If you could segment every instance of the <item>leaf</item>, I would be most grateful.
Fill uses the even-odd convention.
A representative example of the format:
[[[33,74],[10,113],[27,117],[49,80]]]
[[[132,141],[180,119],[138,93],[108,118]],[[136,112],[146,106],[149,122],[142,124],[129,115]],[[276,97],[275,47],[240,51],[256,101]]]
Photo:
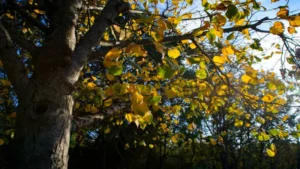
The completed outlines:
[[[152,148],[150,149],[154,148],[154,145],[153,144],[149,144],[149,148]]]
[[[160,126],[163,130],[167,129],[167,124],[163,123],[161,123]]]
[[[192,49],[195,49],[196,47],[197,46],[193,43],[192,43],[188,46]]]
[[[174,70],[170,67],[172,66],[166,65],[162,65],[164,66],[161,66],[157,68],[157,72],[158,76],[164,79],[169,78],[173,76],[175,74],[176,70]]]
[[[0,138],[0,146],[4,144],[6,142],[4,140]]]
[[[161,100],[161,96],[152,96],[154,97],[150,97],[148,100],[148,104],[155,105],[157,105]]]
[[[143,95],[142,95],[138,92],[137,91],[135,92],[131,95],[131,100],[132,104],[139,104],[143,103],[143,97],[144,99]]]
[[[224,64],[226,60],[224,56],[214,56],[213,59],[214,63],[218,66],[220,66]]]
[[[90,82],[87,84],[87,88],[90,90],[95,90],[95,87],[98,85],[94,84],[96,83]]]
[[[289,118],[289,115],[285,115],[282,119],[283,123],[284,122]]]
[[[293,16],[295,17],[291,17],[290,16],[289,21],[290,26],[297,27],[299,27],[300,25],[300,16]]]
[[[274,97],[272,95],[269,94],[265,95],[262,99],[262,101],[269,103],[273,101],[274,99]]]
[[[10,81],[4,79],[0,79],[0,81],[3,86],[7,86],[8,87],[12,85]]]
[[[110,128],[106,128],[104,131],[105,134],[107,134],[111,132],[111,129]]]
[[[285,8],[280,8],[279,12],[277,12],[277,16],[283,19],[286,19],[289,13],[289,12],[290,11]]]
[[[273,25],[270,29],[270,32],[273,34],[278,35],[284,32],[284,26],[282,22],[276,21],[276,23],[275,21]]]
[[[128,113],[125,115],[125,119],[130,123],[134,121],[135,119],[134,115],[132,113]]]
[[[207,76],[206,70],[202,69],[198,69],[197,71],[196,69],[196,76],[200,79],[202,80],[206,78]]]
[[[108,73],[115,76],[120,75],[122,74],[123,70],[123,66],[121,65],[115,65],[113,66],[108,68]]]
[[[171,139],[172,142],[176,144],[178,141],[176,136],[172,136]]]
[[[193,4],[193,0],[186,0],[186,1],[188,5],[192,5]]]
[[[275,156],[275,152],[270,149],[267,148],[267,155],[270,157],[274,157]]]
[[[234,54],[234,51],[231,46],[226,46],[222,48],[222,54],[225,55],[230,55]]]
[[[110,107],[108,106],[112,105],[112,99],[110,99],[112,98],[108,99],[104,101],[104,106],[106,107]]]
[[[192,131],[196,129],[197,127],[195,123],[190,123],[187,127],[188,130]]]
[[[277,129],[270,129],[269,131],[272,136],[277,136],[279,134],[279,130]]]
[[[131,8],[132,10],[136,9],[136,4],[131,4]]]
[[[288,27],[288,32],[291,34],[297,33],[296,29],[294,28],[296,27]]]
[[[245,83],[249,83],[252,79],[252,77],[251,77],[246,74],[244,74],[241,78],[241,80]]]
[[[174,59],[175,59],[180,56],[180,51],[176,48],[171,48],[173,49],[169,49],[168,52],[168,56]]]
[[[214,147],[217,143],[216,140],[211,138],[210,141],[210,145],[211,143]]]
[[[228,40],[232,40],[235,36],[234,37],[234,33],[230,33],[232,34],[228,35],[226,39]]]
[[[242,127],[243,125],[243,121],[241,120],[236,120],[234,124],[235,127]]]
[[[151,112],[149,111],[145,113],[143,117],[144,122],[148,124],[150,124],[153,120],[153,116]]]
[[[235,5],[231,4],[228,6],[228,8],[225,14],[227,18],[231,20],[232,19],[238,14],[238,9]]]

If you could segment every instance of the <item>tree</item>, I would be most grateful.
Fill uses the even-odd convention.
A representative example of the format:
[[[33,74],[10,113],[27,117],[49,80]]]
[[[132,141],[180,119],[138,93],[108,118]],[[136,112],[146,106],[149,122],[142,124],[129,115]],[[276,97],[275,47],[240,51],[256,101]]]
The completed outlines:
[[[121,0],[95,1],[69,0],[26,0],[8,1],[1,1],[0,46],[0,56],[9,81],[3,76],[1,83],[3,87],[10,91],[11,84],[18,99],[14,101],[18,106],[16,116],[14,141],[16,152],[16,168],[46,169],[55,168],[66,169],[68,162],[68,153],[72,124],[74,130],[103,121],[107,121],[114,114],[121,111],[129,123],[133,122],[144,130],[161,113],[169,113],[162,118],[171,119],[176,119],[170,112],[181,112],[180,104],[184,104],[191,109],[200,108],[209,116],[220,109],[227,99],[223,96],[237,94],[246,100],[255,100],[260,107],[273,111],[285,102],[280,96],[285,90],[285,86],[271,75],[265,75],[274,78],[268,93],[260,92],[258,96],[250,94],[248,88],[236,87],[235,75],[223,71],[227,63],[234,63],[241,66],[244,72],[240,79],[245,86],[262,84],[256,71],[249,66],[261,59],[245,52],[249,50],[261,50],[259,39],[254,39],[251,45],[235,45],[231,42],[240,31],[245,38],[251,38],[250,30],[263,33],[270,33],[281,38],[285,47],[291,55],[290,61],[297,64],[297,58],[292,48],[291,38],[285,34],[283,22],[275,21],[270,30],[262,30],[259,26],[274,20],[285,20],[289,22],[288,32],[292,34],[296,32],[295,27],[300,26],[300,16],[288,12],[287,6],[278,7],[277,17],[273,18],[264,17],[256,21],[250,20],[256,11],[262,8],[260,4],[254,0],[241,3],[228,1],[209,2],[202,0],[203,16],[195,17],[189,12],[180,12],[194,3],[190,1],[165,1],[165,9],[159,13],[158,1],[128,3]],[[178,25],[185,20],[202,20],[201,26],[189,32],[180,32]],[[187,80],[181,77],[185,75],[187,62],[191,64],[196,64],[195,69],[194,80]],[[207,52],[207,43],[221,51],[212,55]],[[158,123],[163,132],[168,130],[165,123]],[[185,92],[181,86],[195,88]],[[175,135],[172,142],[176,142],[180,135]],[[117,119],[113,119],[115,124],[122,123]],[[292,75],[298,76],[298,72],[293,70]],[[104,132],[109,133],[111,128],[106,128]],[[228,34],[227,41],[222,37]],[[147,48],[152,50],[147,52]]]

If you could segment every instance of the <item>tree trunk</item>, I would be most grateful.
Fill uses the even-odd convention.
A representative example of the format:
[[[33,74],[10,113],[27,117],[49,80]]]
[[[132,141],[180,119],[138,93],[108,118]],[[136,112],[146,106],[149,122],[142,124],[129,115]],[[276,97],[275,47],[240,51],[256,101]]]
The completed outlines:
[[[44,77],[48,78],[41,80],[32,79],[34,86],[29,89],[30,91],[25,92],[23,98],[19,102],[19,110],[16,125],[16,148],[17,146],[16,156],[18,160],[16,164],[18,169],[68,169],[68,154],[70,135],[71,122],[73,102],[73,98],[63,80],[57,77],[58,72]]]

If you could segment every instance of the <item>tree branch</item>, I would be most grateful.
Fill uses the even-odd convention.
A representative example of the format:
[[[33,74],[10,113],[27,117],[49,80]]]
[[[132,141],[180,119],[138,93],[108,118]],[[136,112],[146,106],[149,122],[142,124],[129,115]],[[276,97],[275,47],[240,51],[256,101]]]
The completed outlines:
[[[91,53],[90,58],[89,56],[89,61],[98,60],[96,59],[102,58],[113,48],[111,47],[101,47],[101,48]]]
[[[73,84],[76,82],[79,76],[79,73],[83,66],[88,60],[89,55],[92,50],[92,48],[98,45],[101,38],[106,29],[107,28],[112,25],[115,19],[120,13],[125,12],[129,10],[129,4],[120,0],[109,0],[99,16],[96,18],[95,23],[92,27],[85,35],[80,41],[76,47],[75,51],[73,52],[72,59],[72,63],[71,70],[68,71],[68,75],[70,83]]]
[[[38,48],[30,41],[22,37],[14,32],[13,33],[10,29],[10,31],[8,31],[11,36],[12,40],[16,42],[18,45],[24,49],[25,49],[30,53],[33,58],[36,57],[37,57],[38,52]]]
[[[119,102],[121,103],[113,104],[112,105],[112,106],[105,108],[99,112],[98,112],[95,114],[91,114],[83,116],[80,116],[74,117],[73,121],[76,129],[83,127],[87,127],[92,126],[100,122],[106,118],[126,109],[130,108],[130,103],[128,102]]]
[[[131,43],[135,43],[139,45],[148,45],[153,44],[153,40],[149,39],[142,39],[144,40],[130,41],[125,41],[121,42],[111,41],[100,42],[100,46],[111,46],[121,48],[128,46]],[[223,32],[226,33],[237,31],[241,31],[248,28],[259,31],[267,33],[270,33],[257,28],[257,26],[261,25],[263,22],[269,20],[269,19],[270,18],[266,17],[253,24],[241,26],[233,27],[229,28],[225,28],[224,27]],[[165,37],[162,41],[161,39],[160,43],[174,42],[175,41],[188,40],[192,39],[196,37],[200,37],[205,36],[208,31],[204,31],[204,32],[197,36],[195,36],[191,33],[186,34],[182,35],[171,36]]]
[[[0,56],[1,60],[3,63],[4,69],[7,71],[8,77],[15,89],[16,93],[20,99],[24,96],[21,94],[25,92],[23,91],[27,91],[27,88],[30,83],[29,84],[29,79],[27,76],[26,70],[23,63],[18,59],[18,56],[16,52],[16,49],[14,48],[12,40],[8,32],[2,24],[0,21]]]
[[[8,1],[8,2],[12,8],[14,10],[20,14],[22,16],[31,24],[37,27],[44,32],[46,32],[46,34],[49,30],[49,28],[45,25],[40,22],[34,18],[26,11],[20,6],[11,1]]]

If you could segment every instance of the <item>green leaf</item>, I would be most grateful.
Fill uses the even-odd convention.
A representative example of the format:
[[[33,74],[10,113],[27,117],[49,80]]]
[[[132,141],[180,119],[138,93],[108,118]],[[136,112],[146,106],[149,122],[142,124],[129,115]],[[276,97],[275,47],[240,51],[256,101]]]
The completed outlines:
[[[238,9],[235,5],[231,4],[228,6],[228,8],[226,12],[226,17],[231,20],[232,19],[238,14]]]
[[[232,34],[228,35],[226,39],[228,40],[232,40],[235,36],[234,37],[234,33],[230,33]]]
[[[149,104],[154,105],[158,104],[161,100],[161,96],[152,96],[154,97],[150,97],[148,101]]]
[[[198,69],[200,70],[196,70],[196,76],[200,79],[205,79],[207,76],[207,74],[205,70],[203,69]]]
[[[160,77],[164,79],[172,77],[175,73],[176,71],[171,68],[171,67],[167,65],[162,65],[164,66],[161,66],[157,68],[157,72]]]
[[[279,134],[279,130],[277,129],[270,129],[269,131],[272,136],[277,136]]]
[[[108,68],[108,73],[115,76],[120,75],[121,75],[123,70],[123,66],[122,65],[118,66],[114,65],[116,66],[111,66],[113,67]]]

